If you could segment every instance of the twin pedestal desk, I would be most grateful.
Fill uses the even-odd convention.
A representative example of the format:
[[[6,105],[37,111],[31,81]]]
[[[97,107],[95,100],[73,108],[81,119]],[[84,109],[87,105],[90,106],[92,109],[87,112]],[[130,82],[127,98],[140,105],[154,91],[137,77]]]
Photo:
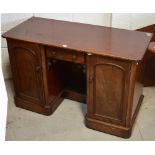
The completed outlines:
[[[144,68],[144,56],[153,34],[106,27],[84,24],[32,17],[9,31],[3,34],[3,37],[7,39],[7,43],[9,52],[9,56],[12,70],[15,92],[15,102],[16,106],[35,112],[46,115],[49,115],[53,113],[65,97],[66,98],[88,104],[87,105],[87,111],[85,119],[86,126],[93,129],[126,138],[130,137],[133,125],[143,99],[142,90],[143,86],[142,84]]]

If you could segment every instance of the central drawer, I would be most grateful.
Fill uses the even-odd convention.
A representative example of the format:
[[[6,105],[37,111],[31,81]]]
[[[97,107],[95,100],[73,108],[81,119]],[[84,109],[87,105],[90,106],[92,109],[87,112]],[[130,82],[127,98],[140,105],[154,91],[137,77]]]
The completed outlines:
[[[72,62],[77,63],[84,64],[85,62],[85,57],[84,53],[78,52],[71,50],[58,48],[52,47],[46,47],[46,55],[49,59],[50,58],[61,60]]]

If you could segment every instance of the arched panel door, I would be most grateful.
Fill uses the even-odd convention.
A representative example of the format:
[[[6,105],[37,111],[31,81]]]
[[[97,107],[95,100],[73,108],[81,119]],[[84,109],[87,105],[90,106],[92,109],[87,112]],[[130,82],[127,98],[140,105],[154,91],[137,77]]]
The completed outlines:
[[[41,68],[39,54],[40,53],[39,48],[37,45],[30,43],[20,42],[18,41],[15,45],[15,42],[11,41],[9,44],[10,59],[12,66],[13,75],[15,86],[16,96],[22,98],[22,99],[31,101],[40,104],[42,99],[42,83],[40,79],[41,79]]]
[[[93,87],[94,89],[93,93],[94,99],[94,114],[102,117],[105,115],[104,117],[109,117],[109,118],[121,120],[122,116],[123,109],[122,105],[124,97],[124,93],[125,77],[125,72],[123,68],[117,65],[110,63],[102,63],[94,65],[93,69],[94,79]]]
[[[94,56],[89,56],[87,60],[88,60],[88,74],[87,72],[88,80],[88,115],[96,119],[108,122],[112,122],[116,123],[121,124],[125,123],[125,117],[127,100],[128,74],[128,66],[126,63],[116,60],[113,59]]]

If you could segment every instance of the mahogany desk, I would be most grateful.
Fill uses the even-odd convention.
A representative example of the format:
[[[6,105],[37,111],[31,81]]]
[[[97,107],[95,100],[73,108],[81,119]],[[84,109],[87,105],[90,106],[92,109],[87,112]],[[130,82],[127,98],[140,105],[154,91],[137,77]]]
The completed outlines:
[[[143,99],[142,91],[143,85],[142,86],[143,68],[143,57],[152,36],[152,34],[148,33],[125,30],[100,26],[95,26],[91,25],[47,19],[33,17],[19,25],[2,35],[7,39],[10,61],[12,69],[15,92],[15,100],[16,106],[46,115],[52,114],[64,98],[68,98],[74,100],[87,103],[86,126],[90,128],[123,137],[130,137],[133,124]]]

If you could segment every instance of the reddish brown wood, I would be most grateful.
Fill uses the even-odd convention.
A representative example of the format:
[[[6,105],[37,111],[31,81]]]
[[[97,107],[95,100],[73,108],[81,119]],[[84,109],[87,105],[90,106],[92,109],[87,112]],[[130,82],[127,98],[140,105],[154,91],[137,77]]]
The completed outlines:
[[[109,27],[97,26],[86,24],[77,23],[47,19],[37,17],[33,17],[19,25],[13,29],[3,34],[3,37],[21,40],[46,45],[59,47],[63,48],[63,45],[67,45],[66,49],[71,49],[80,52],[97,54],[98,55],[104,55],[112,57],[130,60],[141,60],[143,57],[148,44],[147,44],[150,40],[153,35],[149,34],[138,32],[121,29],[111,28]]]
[[[127,61],[126,63],[122,61],[112,59],[99,56],[100,57],[94,56],[88,56],[87,63],[88,67],[88,71],[89,70],[87,75],[88,79],[88,84],[89,94],[87,94],[89,107],[88,105],[88,117],[92,117],[97,119],[100,120],[118,124],[124,124],[124,118],[126,115],[125,106],[127,102],[128,94],[129,73],[130,69],[130,65]]]
[[[47,47],[46,49],[46,53],[48,58],[51,58],[59,60],[68,61],[70,62],[84,64],[85,62],[85,58],[84,53],[78,53],[72,50],[63,49],[59,48],[55,48]]]
[[[142,92],[142,79],[144,71],[143,66],[144,68],[143,61],[137,62],[128,61],[124,60],[124,61],[117,59],[103,57],[99,56],[91,55],[87,57],[87,98],[88,109],[86,117],[86,125],[91,128],[101,131],[107,132],[113,134],[126,138],[130,137],[133,125],[139,109],[142,102],[143,97]]]
[[[151,50],[147,50],[147,52],[145,56],[145,71],[144,78],[143,82],[144,86],[155,86],[155,53],[150,51]],[[143,28],[137,30],[140,31],[145,32],[149,32],[153,33],[153,38],[152,36],[151,42],[155,42],[155,24],[152,25],[148,26],[147,26]]]
[[[17,106],[36,112],[47,115],[49,115],[54,112],[64,98],[68,98],[74,100],[87,103],[86,125],[90,128],[123,137],[129,137],[131,134],[132,128],[143,98],[142,91],[142,79],[144,71],[144,63],[143,56],[151,38],[150,34],[139,32],[90,25],[38,18],[33,17],[11,30],[2,35],[7,38],[10,60],[12,68],[15,90],[15,102]]]
[[[81,92],[79,92],[73,89],[66,88],[64,91],[63,96],[65,98],[76,101],[84,103],[86,103],[86,94],[85,94]]]
[[[62,91],[61,77],[59,73],[57,72],[59,71],[58,66],[54,66],[50,71],[49,73],[48,68],[46,65],[47,62],[43,51],[43,47],[37,44],[20,41],[12,40],[8,39],[7,41],[11,65],[12,67],[13,76],[15,89],[16,94],[15,95],[16,105],[23,108],[40,113],[47,115],[51,114],[55,109],[56,105],[59,104],[57,101],[60,97],[63,92]],[[52,88],[51,90],[51,86],[53,86]],[[54,74],[54,76],[51,75]]]
[[[38,45],[36,44],[24,42],[9,40],[7,40],[9,53],[10,57],[10,61],[12,66],[13,76],[15,80],[15,87],[16,95],[21,98],[23,99],[27,99],[30,101],[32,101],[39,104],[42,104],[44,100],[44,96],[42,95],[43,91],[42,72],[40,54],[40,49]]]
[[[64,64],[65,63],[59,62],[55,63],[51,61],[51,60],[47,58],[44,46],[41,46],[41,50],[42,68],[43,68],[42,73],[43,78],[44,90],[46,101],[45,108],[50,110],[47,111],[51,111],[47,114],[50,114],[55,111],[55,110],[61,102],[63,99],[62,95],[65,88],[65,83],[62,76],[61,69]]]

